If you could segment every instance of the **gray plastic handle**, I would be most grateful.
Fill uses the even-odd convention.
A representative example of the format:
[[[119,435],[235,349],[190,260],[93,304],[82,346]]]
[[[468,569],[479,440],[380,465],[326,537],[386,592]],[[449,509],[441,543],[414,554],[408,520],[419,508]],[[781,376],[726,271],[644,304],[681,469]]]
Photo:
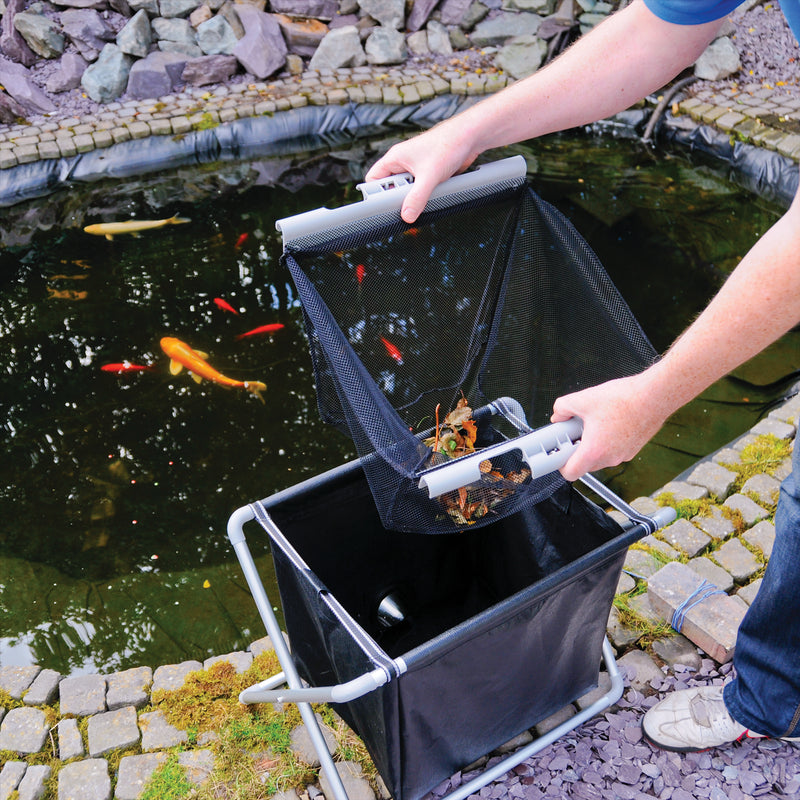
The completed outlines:
[[[242,691],[239,696],[239,701],[244,704],[271,702],[345,703],[371,692],[388,682],[389,678],[384,670],[376,669],[345,683],[330,686],[275,689],[275,677],[253,685]]]
[[[348,225],[392,213],[396,214],[398,220],[403,201],[413,185],[414,177],[409,173],[404,173],[356,185],[364,197],[361,201],[334,209],[319,208],[276,221],[276,228],[282,235],[284,248],[294,241],[336,230]],[[437,207],[447,207],[447,199],[452,197],[452,204],[462,201],[465,192],[474,197],[491,194],[504,184],[524,182],[527,169],[525,159],[520,155],[482,165],[465,173],[456,175],[441,183],[433,190],[429,202],[445,199]]]
[[[577,448],[583,429],[582,421],[577,416],[566,421],[555,423],[535,430],[522,436],[484,448],[475,453],[432,468],[422,473],[418,484],[419,488],[428,490],[431,499],[481,480],[480,462],[514,450],[520,450],[535,479],[561,468]]]

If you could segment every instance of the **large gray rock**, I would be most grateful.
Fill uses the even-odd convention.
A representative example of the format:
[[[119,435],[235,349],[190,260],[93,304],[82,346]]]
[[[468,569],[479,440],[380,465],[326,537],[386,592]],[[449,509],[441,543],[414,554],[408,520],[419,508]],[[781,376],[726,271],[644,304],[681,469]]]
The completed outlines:
[[[164,41],[175,42],[184,45],[188,45],[197,46],[196,38],[196,34],[190,23],[187,19],[177,18],[167,18],[159,17],[151,20],[151,25],[154,36],[160,42]]]
[[[123,53],[139,58],[144,58],[149,53],[153,38],[152,29],[148,15],[144,9],[139,9],[120,31],[116,38],[116,43]]]
[[[727,36],[716,40],[709,45],[694,64],[694,74],[698,79],[716,81],[729,77],[741,69],[741,63],[739,53],[734,43]]]
[[[160,16],[167,18],[187,18],[195,9],[200,4],[198,0],[159,0],[159,6]]]
[[[270,7],[273,12],[280,13],[296,17],[303,17],[314,18],[328,21],[335,18],[338,13],[342,13],[336,0],[270,0]]]
[[[396,29],[380,26],[372,30],[364,45],[367,60],[370,64],[379,65],[398,64],[403,62],[407,56],[407,51],[404,34]]]
[[[430,52],[440,55],[452,55],[453,49],[450,40],[449,32],[446,27],[436,20],[432,20],[428,22],[426,29],[427,31],[427,42]]]
[[[499,67],[516,79],[526,77],[539,69],[547,54],[548,46],[546,42],[533,35],[514,37],[498,51],[496,62]]]
[[[367,14],[382,25],[395,29],[399,29],[403,27],[405,18],[405,4],[404,0],[358,0],[359,5],[363,12]]]
[[[30,48],[14,25],[15,16],[25,8],[26,0],[7,0],[0,24],[0,52],[9,59],[24,66],[31,66],[38,60],[37,56]]]
[[[325,36],[309,63],[309,69],[321,69],[326,68],[335,69],[362,66],[366,63],[366,55],[362,46],[358,28],[354,25],[333,29]]]
[[[477,47],[496,46],[505,44],[508,40],[515,37],[535,34],[541,23],[541,19],[538,15],[522,12],[503,12],[493,17],[485,19],[476,26],[470,37],[472,44]]]
[[[234,48],[233,53],[245,70],[262,79],[267,77],[282,68],[286,61],[287,48],[278,24],[273,16],[246,4],[241,4],[236,8],[246,34],[239,40]]]
[[[415,0],[405,26],[406,31],[411,33],[419,31],[426,23],[429,16],[438,3],[438,0]]]
[[[318,46],[329,30],[328,26],[319,20],[299,20],[283,14],[276,14],[275,18],[279,25],[285,41],[290,52],[301,56],[310,57],[315,53]]]
[[[61,13],[61,22],[63,31],[75,46],[82,57],[87,61],[95,61],[106,43],[114,41],[116,34],[114,30],[101,15],[98,11],[91,9],[67,9]]]
[[[217,15],[197,26],[196,30],[197,44],[205,55],[223,54],[228,55],[232,54],[238,39],[233,29],[223,16]]]
[[[46,59],[58,58],[63,52],[65,47],[65,38],[56,22],[41,14],[26,11],[17,14],[14,18],[14,26],[24,39],[33,52]]]
[[[152,19],[161,15],[158,0],[128,0],[131,10],[135,12],[141,10],[145,10]]]
[[[195,86],[199,86],[224,82],[233,76],[238,68],[238,61],[233,55],[211,55],[187,60],[181,76],[182,81]]]
[[[177,53],[154,51],[144,58],[136,61],[131,68],[128,80],[126,93],[136,99],[154,99],[173,92],[182,81],[181,76],[187,60],[187,56]]]
[[[54,110],[55,106],[47,96],[33,81],[29,70],[20,64],[6,61],[0,61],[0,84],[4,87],[6,92],[29,113],[47,113]]]
[[[116,44],[107,44],[101,52],[96,62],[89,66],[82,77],[81,84],[91,99],[99,103],[109,103],[122,95],[126,88],[130,71],[134,60],[122,51]]]

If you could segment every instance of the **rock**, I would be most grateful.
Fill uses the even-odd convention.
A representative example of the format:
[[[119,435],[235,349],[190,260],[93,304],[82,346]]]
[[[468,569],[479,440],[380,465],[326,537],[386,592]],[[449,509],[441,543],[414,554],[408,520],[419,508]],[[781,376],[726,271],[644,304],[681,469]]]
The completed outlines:
[[[116,750],[120,750],[135,746],[139,741],[140,735],[137,719],[136,709],[131,705],[117,710],[94,715],[89,718],[87,735],[89,755],[94,758]]]
[[[270,0],[270,6],[273,12],[292,16],[314,18],[324,20],[331,20],[339,13],[353,13],[349,11],[342,11],[337,5],[336,0]]]
[[[373,30],[366,42],[364,48],[368,62],[375,65],[394,64],[402,63],[407,58],[407,50],[404,35],[399,31],[389,27],[379,26]]]
[[[234,4],[226,0],[220,8],[218,13],[227,21],[233,30],[237,38],[240,39],[244,36],[245,31]]]
[[[341,779],[349,800],[375,800],[375,795],[367,780],[363,775],[361,766],[355,762],[336,762],[335,767]],[[320,786],[326,798],[334,798],[333,790],[324,773],[320,777]]]
[[[411,33],[419,31],[426,23],[431,13],[437,4],[438,0],[415,0],[410,14],[406,23],[406,31]]]
[[[158,0],[128,0],[131,8],[135,12],[142,10],[146,11],[151,19],[152,18],[162,16],[159,9]]]
[[[240,4],[237,10],[246,34],[236,44],[233,53],[246,71],[250,72],[258,78],[265,78],[277,71],[285,64],[287,48],[278,24],[273,16],[245,4]]]
[[[23,699],[24,705],[44,705],[52,702],[56,696],[58,691],[58,685],[62,677],[60,673],[51,669],[44,669],[36,675],[36,677],[25,694]]]
[[[152,669],[148,667],[136,667],[107,675],[106,705],[109,711],[115,710],[127,706],[142,707],[149,702],[149,688],[152,682]],[[172,74],[179,80],[183,66],[182,63],[179,69],[176,64]],[[152,53],[161,59],[168,59],[175,58],[168,54]]]
[[[32,66],[37,60],[37,56],[30,48],[14,25],[14,19],[17,13],[22,12],[26,4],[26,0],[8,0],[5,5],[0,31],[0,51],[9,59],[24,66]]]
[[[694,69],[695,76],[700,79],[714,81],[726,78],[739,71],[741,63],[737,48],[729,38],[720,38],[711,43],[695,62]]]
[[[321,21],[312,19],[304,20],[294,19],[282,14],[276,14],[275,16],[290,52],[303,56],[309,57],[313,55],[322,40],[330,29]]]
[[[0,771],[0,797],[8,798],[17,788],[26,771],[27,763],[20,761],[6,761]]]
[[[422,55],[430,53],[428,45],[428,36],[427,31],[417,31],[406,36],[406,45],[409,51],[414,55]]]
[[[49,98],[39,88],[32,79],[29,70],[20,64],[12,62],[0,61],[0,83],[8,94],[29,113],[47,113],[53,111],[55,107]]]
[[[115,793],[115,800],[137,800],[142,793],[145,785],[157,768],[166,761],[168,754],[164,752],[127,756],[121,759]]]
[[[548,48],[546,42],[532,34],[513,38],[501,48],[496,57],[496,62],[499,67],[516,79],[522,78],[532,74],[540,67],[546,57]]]
[[[187,19],[157,17],[150,22],[160,49],[164,43],[173,43],[185,48],[186,53],[196,51],[194,55],[202,55],[201,51],[197,44],[195,31]]]
[[[38,666],[33,665],[29,666],[4,666],[0,667],[0,690],[4,691],[13,699],[19,700],[32,684],[41,670]]]
[[[404,0],[357,0],[362,11],[378,22],[380,25],[395,29],[399,29],[403,27],[405,16],[405,5]]]
[[[201,24],[196,29],[197,44],[205,55],[223,54],[230,55],[238,42],[238,38],[229,23],[220,14]]]
[[[444,0],[441,6],[440,15],[440,21],[445,25],[459,25],[464,18],[472,4],[473,0]],[[488,7],[486,11],[488,14]]]
[[[617,662],[620,668],[624,668],[628,675],[631,687],[639,691],[643,691],[649,688],[651,681],[663,679],[664,674],[652,658],[645,652],[641,650],[631,650],[623,656]]]
[[[357,67],[366,64],[366,56],[360,41],[358,28],[354,26],[347,26],[331,30],[323,40],[309,63],[309,68],[318,70],[326,68],[335,69],[346,67]]]
[[[477,47],[502,46],[510,39],[521,36],[535,35],[541,23],[541,18],[535,14],[520,12],[502,12],[496,16],[484,20],[476,26],[470,37],[472,44]]]
[[[182,73],[188,58],[180,53],[155,51],[145,58],[138,60],[132,65],[128,79],[126,93],[135,99],[154,99],[173,92],[182,81]]]
[[[68,764],[62,767],[58,775],[58,800],[111,800],[111,781],[108,770],[108,763],[104,758],[84,760]]]
[[[211,55],[187,60],[181,75],[181,80],[195,86],[199,86],[224,82],[237,72],[238,66],[238,60],[232,55]]]
[[[144,752],[174,747],[188,741],[188,733],[169,724],[161,711],[142,713],[139,717],[139,724],[142,732],[141,747]]]
[[[75,46],[82,57],[87,61],[95,61],[106,43],[114,41],[116,37],[115,32],[98,11],[91,9],[67,9],[61,13],[62,28],[68,38]]]
[[[46,59],[56,58],[63,53],[65,46],[65,38],[59,27],[54,21],[43,15],[27,11],[16,14],[14,18],[14,26],[24,39],[27,44],[33,52]]]
[[[204,3],[196,8],[189,16],[189,20],[192,27],[196,29],[199,25],[213,17],[214,13],[208,4]]]
[[[427,23],[427,44],[429,51],[435,54],[447,56],[452,54],[453,49],[447,28],[439,22],[432,20]]]
[[[181,688],[184,684],[187,676],[193,672],[202,670],[202,663],[194,660],[189,660],[178,664],[164,665],[159,667],[154,671],[151,692],[162,691],[174,691]]]
[[[153,38],[153,34],[148,15],[144,9],[139,9],[122,29],[116,37],[116,43],[123,53],[140,58],[146,57],[149,53]]]
[[[45,795],[46,785],[51,773],[51,767],[43,765],[32,765],[27,768],[24,776],[20,782],[18,788],[18,794],[19,800],[39,800]]]
[[[159,0],[159,8],[160,16],[164,18],[188,18],[191,13],[196,8],[198,4],[197,0]]]
[[[126,54],[115,44],[106,44],[96,62],[89,66],[82,77],[81,84],[91,98],[99,103],[107,103],[111,102],[121,95],[126,89],[129,75],[133,62],[132,58]]]
[[[507,0],[503,7],[512,10],[523,11],[535,13],[541,16],[548,16],[554,12],[556,3],[555,0]]]
[[[73,718],[59,720],[57,727],[59,757],[61,761],[67,761],[84,755],[84,750],[82,738],[77,724],[77,720]]]
[[[55,94],[75,89],[80,86],[82,76],[88,65],[87,61],[83,57],[77,53],[65,53],[62,57],[59,63],[59,70],[50,77],[45,84],[45,88],[48,93]]]
[[[22,755],[37,753],[43,746],[49,730],[44,712],[39,708],[18,707],[10,710],[5,716],[0,727],[0,751],[8,751]]]
[[[320,763],[319,756],[312,742],[310,734],[305,724],[301,723],[290,732],[290,740],[292,752],[303,762],[313,767],[318,767]],[[325,724],[319,714],[315,715],[321,733],[330,754],[334,753],[337,747],[336,737],[330,727]]]
[[[106,0],[54,0],[55,4],[75,8],[86,8],[98,10],[105,10],[107,6]]]

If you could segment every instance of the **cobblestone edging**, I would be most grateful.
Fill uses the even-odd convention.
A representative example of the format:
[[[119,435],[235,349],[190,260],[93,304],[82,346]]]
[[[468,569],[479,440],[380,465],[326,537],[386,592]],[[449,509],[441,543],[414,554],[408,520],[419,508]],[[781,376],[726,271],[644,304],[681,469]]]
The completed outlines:
[[[0,706],[0,758],[6,757],[0,773],[0,800],[37,800],[44,797],[67,800],[136,800],[152,773],[175,751],[190,781],[200,785],[214,770],[213,740],[206,739],[189,746],[186,732],[169,725],[160,711],[147,710],[152,691],[179,689],[190,672],[207,668],[217,661],[229,661],[241,674],[258,654],[272,647],[268,637],[253,643],[248,651],[158,667],[138,667],[111,674],[67,677],[37,666],[0,667],[0,689],[15,701],[9,710]],[[641,633],[623,625],[616,608],[612,608],[607,630],[610,641],[622,655],[619,661],[633,687],[646,690],[651,679],[664,677],[660,663],[700,667],[698,645],[720,661],[728,660],[739,622],[761,583],[756,577],[769,559],[775,534],[771,518],[780,481],[791,469],[788,458],[773,474],[757,474],[732,495],[736,474],[722,465],[739,463],[743,448],[763,434],[794,441],[800,412],[800,395],[795,395],[732,444],[649,496],[631,502],[643,514],[655,510],[658,496],[669,493],[675,501],[708,498],[713,505],[711,516],[682,519],[648,537],[629,551],[618,589],[621,596],[633,592],[629,603],[638,615],[654,622],[664,618],[664,595],[690,593],[693,581],[703,577],[724,590],[722,611],[708,602],[697,605],[687,617],[686,637],[678,634],[656,641],[652,648],[658,660],[636,645]],[[509,743],[505,749],[515,748],[553,729],[608,689],[602,673],[599,688]],[[356,765],[343,764],[343,780],[352,800],[374,800],[374,793]],[[292,733],[292,746],[300,759],[316,767],[318,760],[302,725]],[[49,752],[61,762],[54,794],[45,795],[52,768],[39,762]],[[745,526],[737,530],[721,509],[738,509]],[[132,749],[142,751],[111,761],[113,754]],[[645,580],[650,590],[638,594],[633,590]],[[56,720],[46,712],[58,701]],[[298,800],[293,792],[279,800]],[[329,737],[332,753],[336,743]]]

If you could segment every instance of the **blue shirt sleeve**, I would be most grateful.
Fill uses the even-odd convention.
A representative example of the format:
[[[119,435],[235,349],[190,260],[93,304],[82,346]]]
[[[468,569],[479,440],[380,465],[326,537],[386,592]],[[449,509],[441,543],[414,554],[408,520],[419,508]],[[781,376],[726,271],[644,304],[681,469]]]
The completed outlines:
[[[682,25],[693,25],[700,24],[723,18],[733,11],[740,4],[742,0],[645,0],[645,4],[656,16],[665,21]]]

